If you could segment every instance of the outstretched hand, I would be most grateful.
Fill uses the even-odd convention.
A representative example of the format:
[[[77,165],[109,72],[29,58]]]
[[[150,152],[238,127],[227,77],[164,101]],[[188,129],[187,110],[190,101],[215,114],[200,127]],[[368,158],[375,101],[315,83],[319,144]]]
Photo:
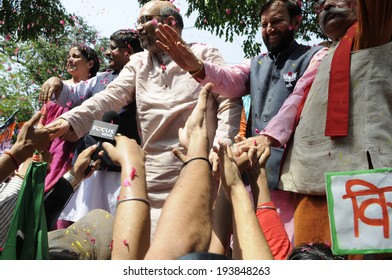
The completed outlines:
[[[208,141],[206,120],[207,116],[207,103],[208,97],[213,87],[213,86],[210,82],[204,86],[200,92],[197,102],[196,106],[193,110],[191,114],[186,122],[184,127],[178,130],[178,135],[180,143],[183,147],[189,151],[191,147],[191,142],[196,142],[194,148],[200,144],[204,147],[208,146]]]
[[[88,166],[90,165],[91,161],[91,157],[97,148],[97,145],[92,145],[84,150],[79,154],[75,163],[72,169],[73,174],[76,179],[76,180],[80,182],[84,177],[86,178],[90,177],[93,173],[93,172],[99,168],[101,160],[100,158],[103,156],[104,151],[101,151],[97,154],[99,155],[98,159],[94,161],[91,165],[91,170],[85,177],[85,172]]]
[[[63,83],[61,79],[57,77],[52,77],[43,83],[39,95],[39,101],[43,103],[45,103],[51,100],[52,96],[54,95],[56,99],[57,99],[61,92],[63,85]]]
[[[16,141],[14,145],[14,149],[19,149],[25,150],[27,155],[30,156],[37,150],[41,152],[48,148],[50,141],[50,135],[57,132],[57,128],[54,127],[50,128],[35,128],[39,121],[41,117],[41,113],[37,112],[31,119],[24,124],[19,133]]]
[[[132,160],[134,162],[140,162],[144,164],[145,160],[145,152],[136,141],[125,136],[120,135],[116,135],[115,138],[116,144],[115,146],[107,142],[103,142],[103,147],[107,152],[111,160],[117,165],[122,166],[126,164]]]
[[[223,186],[228,197],[232,196],[231,195],[232,188],[236,186],[243,186],[241,175],[239,171],[238,167],[233,157],[233,154],[230,147],[228,147],[227,143],[219,139],[219,147],[214,147],[218,155],[219,159],[219,165],[222,186]]]
[[[269,139],[266,136],[262,135],[258,135],[245,139],[240,139],[243,141],[238,142],[238,137],[236,140],[237,144],[234,144],[233,148],[237,157],[241,156],[243,153],[247,153],[249,161],[252,167],[255,163],[254,159],[257,158],[257,160],[266,149],[270,149],[271,143]]]
[[[202,62],[196,57],[192,51],[177,32],[173,28],[166,24],[158,23],[156,33],[159,39],[155,42],[161,49],[170,55],[174,62],[178,65],[184,70],[190,72],[196,72],[202,66]]]
[[[62,137],[64,140],[71,141],[73,140],[73,142],[77,140],[78,139],[70,139],[66,137],[70,133],[69,128],[70,130],[70,124],[66,120],[59,118],[44,127],[44,129],[47,129],[52,131],[54,132],[50,133],[50,138],[53,139],[60,137]]]
[[[256,168],[265,168],[267,162],[271,154],[271,148],[269,144],[264,143],[261,145],[255,146],[250,148],[248,152],[248,156],[250,157],[251,165]]]

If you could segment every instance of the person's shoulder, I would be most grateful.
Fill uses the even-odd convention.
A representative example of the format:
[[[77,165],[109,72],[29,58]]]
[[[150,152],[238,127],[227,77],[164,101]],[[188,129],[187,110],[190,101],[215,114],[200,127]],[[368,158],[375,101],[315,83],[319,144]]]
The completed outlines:
[[[192,50],[197,49],[218,49],[215,46],[208,44],[196,42],[192,42],[187,44]]]
[[[130,57],[130,60],[135,59],[139,59],[147,57],[149,55],[149,51],[145,50],[132,54]]]
[[[143,51],[142,51],[135,53],[130,56],[130,59],[126,65],[130,66],[131,65],[135,65],[135,63],[140,63],[138,62],[143,61],[147,59],[148,59],[150,52],[146,50],[145,50]]]
[[[312,51],[316,52],[321,49],[323,48],[323,46],[317,45],[311,45],[299,44],[298,47],[302,50],[306,52],[307,51]]]
[[[113,71],[112,69],[106,69],[105,71],[99,72],[97,73],[95,77],[97,78],[106,77],[112,75]]]
[[[261,53],[259,55],[255,56],[250,59],[252,64],[253,63],[256,61],[259,63],[260,63],[265,59],[270,59],[269,54],[268,56],[268,52],[265,52]]]
[[[203,43],[187,43],[188,46],[196,56],[201,58],[204,59],[218,58],[219,56],[219,59],[223,60],[222,56],[219,49],[216,47],[212,45]]]
[[[296,49],[293,53],[293,55],[302,57],[303,58],[310,58],[314,56],[316,54],[322,49],[325,47],[317,45],[312,45],[298,44]]]
[[[69,85],[73,85],[74,83],[72,79],[67,79],[69,80],[62,80],[63,84]]]

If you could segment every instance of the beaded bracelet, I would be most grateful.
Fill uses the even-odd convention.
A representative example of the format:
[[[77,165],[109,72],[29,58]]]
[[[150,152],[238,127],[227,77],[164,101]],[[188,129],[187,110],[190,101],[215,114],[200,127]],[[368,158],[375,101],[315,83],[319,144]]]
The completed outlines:
[[[14,155],[9,151],[4,151],[4,154],[7,154],[12,160],[16,167],[17,168],[19,168],[19,165]]]
[[[117,201],[117,203],[116,207],[123,202],[128,201],[139,201],[143,202],[149,206],[151,209],[151,203],[145,198],[138,198],[132,197],[129,197],[125,198],[121,200]]]
[[[189,163],[195,160],[203,160],[207,162],[208,162],[208,163],[210,167],[211,170],[212,168],[212,166],[210,162],[207,158],[201,157],[196,157],[194,158],[193,158],[185,162],[184,161],[184,166],[185,166]]]

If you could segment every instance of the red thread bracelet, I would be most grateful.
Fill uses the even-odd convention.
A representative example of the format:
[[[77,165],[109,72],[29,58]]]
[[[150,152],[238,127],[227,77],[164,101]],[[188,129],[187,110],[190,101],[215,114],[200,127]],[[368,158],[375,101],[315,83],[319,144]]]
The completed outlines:
[[[14,155],[9,151],[4,151],[4,154],[6,154],[11,158],[14,163],[17,169],[18,167],[19,169],[19,165]]]

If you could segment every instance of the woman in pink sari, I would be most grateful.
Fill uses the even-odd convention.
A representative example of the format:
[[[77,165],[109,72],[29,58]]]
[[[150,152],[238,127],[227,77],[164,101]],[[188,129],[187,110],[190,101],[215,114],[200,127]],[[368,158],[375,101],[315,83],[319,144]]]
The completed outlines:
[[[76,45],[70,48],[66,66],[67,72],[72,76],[72,78],[63,82],[67,84],[75,84],[81,81],[83,81],[95,76],[99,69],[100,65],[98,57],[95,51],[90,47],[83,45]],[[49,150],[53,157],[52,163],[50,165],[50,169],[45,179],[45,192],[49,191],[62,175],[64,175],[71,167],[75,143],[66,141],[56,137],[50,144]],[[62,107],[50,101],[42,107],[41,111],[45,117],[41,119],[40,124],[45,125],[51,122],[64,113],[74,107],[73,104],[67,104],[67,107]]]

